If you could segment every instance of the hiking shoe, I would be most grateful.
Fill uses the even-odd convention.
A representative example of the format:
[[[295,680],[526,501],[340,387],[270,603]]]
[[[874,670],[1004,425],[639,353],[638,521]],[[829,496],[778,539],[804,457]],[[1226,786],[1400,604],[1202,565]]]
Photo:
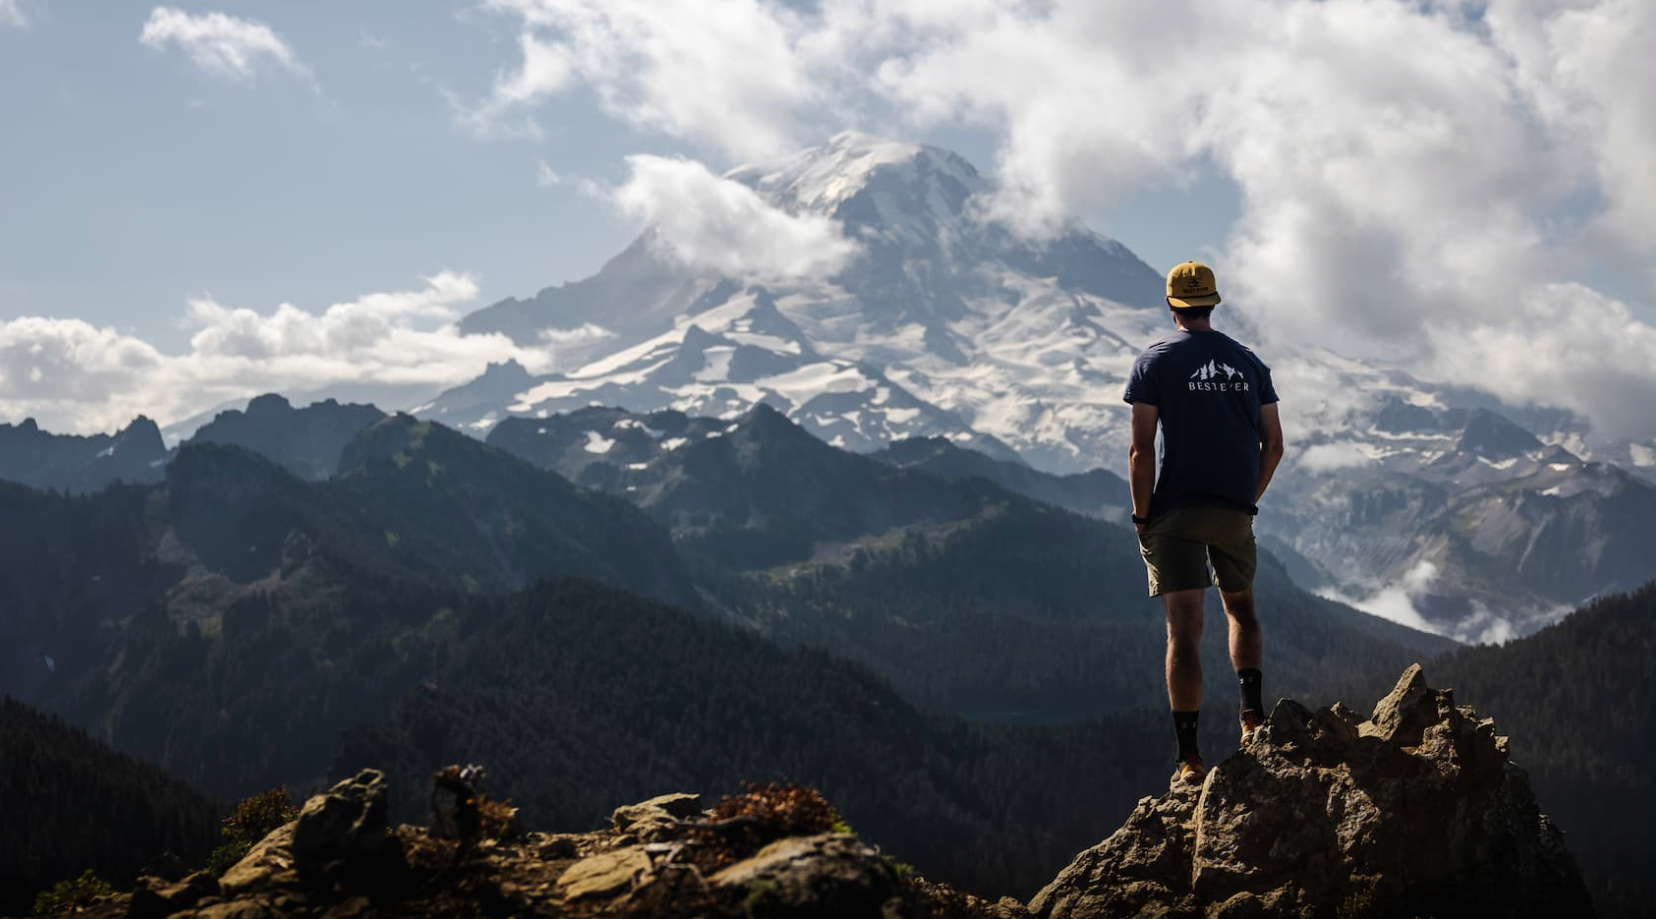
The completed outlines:
[[[1262,725],[1263,721],[1257,712],[1250,709],[1242,711],[1240,719],[1241,729],[1241,737],[1240,745],[1244,750],[1253,739],[1258,728]]]
[[[1195,785],[1201,784],[1205,776],[1205,768],[1199,755],[1191,754],[1178,762],[1176,771],[1173,779],[1176,784]]]

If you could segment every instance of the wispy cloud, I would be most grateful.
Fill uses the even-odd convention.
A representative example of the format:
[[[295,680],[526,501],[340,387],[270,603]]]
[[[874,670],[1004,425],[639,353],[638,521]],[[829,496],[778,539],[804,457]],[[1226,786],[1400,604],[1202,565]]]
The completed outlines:
[[[261,22],[216,12],[194,15],[173,7],[160,6],[153,9],[139,37],[141,44],[159,50],[177,46],[198,68],[212,77],[233,82],[253,82],[263,69],[272,68],[297,78],[315,88],[319,87],[312,72],[300,59],[291,46],[267,25]]]
[[[550,367],[554,342],[542,349],[520,348],[501,335],[462,335],[453,324],[462,306],[476,300],[479,287],[470,275],[444,272],[429,278],[417,290],[370,294],[314,313],[285,303],[269,313],[224,305],[210,298],[189,299],[184,321],[193,332],[186,353],[171,355],[138,338],[78,320],[29,317],[0,322],[0,402],[7,422],[31,416],[50,429],[77,431],[113,430],[141,412],[164,421],[181,419],[230,400],[270,391],[311,392],[330,387],[349,387],[353,392],[403,394],[414,388],[432,391],[472,380],[491,363],[512,359],[539,373]],[[587,338],[603,334],[595,327],[570,334]]]
[[[0,27],[11,27],[19,29],[28,29],[30,22],[29,17],[23,8],[21,0],[0,0]]]
[[[699,162],[636,154],[627,159],[632,174],[626,183],[609,191],[611,199],[623,212],[647,222],[653,230],[653,238],[671,256],[691,266],[738,277],[766,280],[827,277],[837,272],[860,251],[858,245],[844,237],[840,223],[816,214],[790,214],[774,207],[747,186],[715,175]]]
[[[537,184],[543,187],[554,187],[564,183],[564,178],[549,165],[544,159],[537,160],[536,177]]]

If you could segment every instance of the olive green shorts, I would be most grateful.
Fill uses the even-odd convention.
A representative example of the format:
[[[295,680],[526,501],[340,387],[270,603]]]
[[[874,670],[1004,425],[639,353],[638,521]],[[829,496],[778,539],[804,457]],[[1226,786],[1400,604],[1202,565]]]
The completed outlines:
[[[1214,507],[1196,507],[1173,510],[1153,517],[1139,537],[1140,547],[1148,572],[1149,595],[1153,597],[1169,592],[1205,588],[1216,582],[1222,591],[1235,592],[1252,586],[1257,566],[1257,551],[1252,526],[1254,517],[1242,510]]]

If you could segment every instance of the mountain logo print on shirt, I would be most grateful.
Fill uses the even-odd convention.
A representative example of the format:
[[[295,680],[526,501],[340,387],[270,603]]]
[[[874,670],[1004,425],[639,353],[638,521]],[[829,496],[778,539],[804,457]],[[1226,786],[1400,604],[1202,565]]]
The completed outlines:
[[[1226,364],[1210,360],[1191,374],[1191,379],[1206,381],[1216,379],[1222,374],[1227,381],[1241,376],[1240,372]]]
[[[1249,391],[1249,385],[1241,372],[1227,364],[1211,360],[1199,367],[1190,376],[1189,388],[1193,391],[1244,392]]]

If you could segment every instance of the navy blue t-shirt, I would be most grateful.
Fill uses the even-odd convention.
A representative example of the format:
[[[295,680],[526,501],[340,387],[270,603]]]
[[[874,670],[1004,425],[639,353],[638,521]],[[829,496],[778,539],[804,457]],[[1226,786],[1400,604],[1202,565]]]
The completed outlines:
[[[1125,402],[1157,406],[1163,446],[1150,511],[1152,515],[1180,508],[1205,506],[1234,507],[1254,513],[1261,458],[1261,406],[1279,401],[1267,366],[1248,349],[1219,331],[1179,331],[1148,348],[1135,364],[1124,395]]]

